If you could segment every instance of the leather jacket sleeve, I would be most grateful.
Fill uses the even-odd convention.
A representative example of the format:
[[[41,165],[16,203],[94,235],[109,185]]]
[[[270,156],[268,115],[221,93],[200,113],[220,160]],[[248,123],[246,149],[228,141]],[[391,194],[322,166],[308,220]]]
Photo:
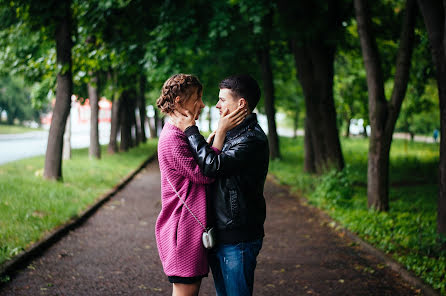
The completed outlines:
[[[194,157],[205,176],[216,178],[214,177],[233,175],[237,171],[241,171],[245,168],[249,168],[250,164],[255,163],[256,153],[256,144],[250,142],[251,138],[244,138],[244,141],[236,141],[219,154],[214,151],[199,132],[197,126],[190,127],[185,131]]]

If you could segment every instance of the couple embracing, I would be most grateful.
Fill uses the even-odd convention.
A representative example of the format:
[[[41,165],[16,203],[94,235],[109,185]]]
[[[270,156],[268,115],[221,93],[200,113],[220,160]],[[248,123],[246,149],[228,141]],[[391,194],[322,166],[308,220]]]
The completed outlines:
[[[173,295],[198,295],[202,278],[207,276],[211,267],[217,296],[234,295],[252,295],[256,260],[262,245],[264,234],[264,224],[266,213],[263,191],[269,163],[269,153],[267,137],[259,125],[254,110],[260,98],[260,89],[256,81],[248,75],[237,75],[229,77],[220,82],[220,89],[217,107],[221,112],[217,130],[212,133],[207,140],[200,134],[195,122],[204,106],[202,99],[202,86],[197,77],[186,74],[175,74],[164,83],[157,105],[161,112],[167,115],[168,119],[160,135],[158,146],[158,156],[161,174],[162,209],[157,220],[155,231],[158,249],[164,271],[173,286]],[[211,246],[214,238],[216,246]],[[213,231],[207,232],[212,227]]]

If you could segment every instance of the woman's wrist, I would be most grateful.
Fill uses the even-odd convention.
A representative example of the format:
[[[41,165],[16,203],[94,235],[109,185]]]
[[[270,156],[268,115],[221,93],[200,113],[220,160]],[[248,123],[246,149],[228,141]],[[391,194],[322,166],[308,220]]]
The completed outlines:
[[[223,135],[225,135],[227,131],[227,130],[221,127],[217,127],[216,132],[216,134]]]

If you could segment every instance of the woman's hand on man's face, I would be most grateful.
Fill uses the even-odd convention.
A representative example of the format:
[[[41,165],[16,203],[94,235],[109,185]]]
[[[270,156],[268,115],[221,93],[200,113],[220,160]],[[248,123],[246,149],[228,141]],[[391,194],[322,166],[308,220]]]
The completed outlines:
[[[219,131],[223,133],[225,133],[241,123],[246,117],[247,115],[247,110],[245,107],[239,106],[237,109],[230,113],[228,109],[225,109],[221,115],[218,126],[217,131]]]

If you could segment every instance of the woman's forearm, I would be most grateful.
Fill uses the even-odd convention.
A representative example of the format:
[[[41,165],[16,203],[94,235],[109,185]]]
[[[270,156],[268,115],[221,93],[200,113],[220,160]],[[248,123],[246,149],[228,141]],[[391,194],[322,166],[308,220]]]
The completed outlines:
[[[227,133],[222,131],[218,129],[217,128],[212,146],[212,147],[217,149],[221,151],[223,147],[224,142],[226,134]]]

